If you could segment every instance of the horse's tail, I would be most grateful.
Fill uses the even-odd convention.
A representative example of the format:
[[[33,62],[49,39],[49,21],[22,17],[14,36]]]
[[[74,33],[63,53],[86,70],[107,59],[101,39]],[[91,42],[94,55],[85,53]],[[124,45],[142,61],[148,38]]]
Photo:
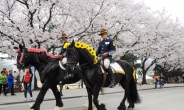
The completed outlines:
[[[133,74],[129,84],[130,97],[133,102],[136,103],[140,103],[141,101],[139,94],[138,94],[136,82],[134,78],[135,78],[134,74],[135,70],[133,70]]]

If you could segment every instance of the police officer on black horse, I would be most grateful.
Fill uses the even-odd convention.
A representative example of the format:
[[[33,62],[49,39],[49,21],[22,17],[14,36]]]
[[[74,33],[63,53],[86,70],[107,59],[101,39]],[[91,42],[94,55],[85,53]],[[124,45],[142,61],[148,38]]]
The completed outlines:
[[[96,53],[98,57],[99,54],[102,58],[103,62],[103,66],[105,67],[106,71],[109,75],[111,79],[111,83],[109,87],[112,88],[114,87],[116,83],[115,80],[112,70],[110,67],[110,62],[112,62],[113,61],[112,56],[113,53],[115,53],[116,49],[114,41],[112,39],[108,38],[108,31],[105,29],[101,29],[100,34],[99,34],[102,38],[103,39],[99,44],[99,46]]]
[[[61,48],[61,52],[59,53],[58,58],[62,59],[61,60],[61,63],[64,64],[65,64],[67,60],[66,61],[65,55],[66,57],[66,50],[67,46],[66,45],[70,44],[68,41],[68,36],[64,33],[62,33],[62,35],[60,39],[61,39],[61,41],[63,44]],[[63,96],[62,91],[64,83],[62,82],[60,82],[60,92],[61,96]],[[72,73],[70,74],[67,73],[67,70],[66,73],[67,74],[65,78],[66,79],[68,79],[74,76],[73,75]]]
[[[66,64],[66,59],[65,55],[66,57],[66,52],[67,46],[65,46],[70,44],[68,41],[68,36],[64,33],[63,32],[61,37],[62,38],[60,38],[63,43],[62,48],[61,46],[61,51],[58,56],[59,59],[60,57],[62,64]],[[66,75],[65,79],[68,79],[74,76],[73,75],[72,73],[70,74],[67,73],[67,77]]]

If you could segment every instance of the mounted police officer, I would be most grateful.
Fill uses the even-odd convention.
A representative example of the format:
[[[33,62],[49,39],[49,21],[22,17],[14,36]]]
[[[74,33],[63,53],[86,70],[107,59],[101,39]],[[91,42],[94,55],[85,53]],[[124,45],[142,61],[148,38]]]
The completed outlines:
[[[111,83],[109,87],[112,88],[114,87],[116,83],[115,80],[112,70],[110,67],[110,61],[111,63],[113,59],[112,58],[112,54],[115,53],[116,49],[115,44],[113,40],[109,38],[107,38],[108,36],[108,31],[105,29],[101,29],[100,34],[99,34],[102,38],[103,39],[99,44],[99,46],[96,53],[98,57],[99,54],[102,58],[104,66],[106,70],[111,78]]]
[[[58,56],[58,58],[62,59],[61,63],[62,61],[62,64],[65,64],[67,61],[66,57],[65,59],[66,54],[66,50],[67,46],[66,45],[70,44],[68,41],[68,36],[64,33],[62,33],[62,34],[61,38],[60,38],[63,43],[61,50],[61,51]],[[68,79],[74,76],[73,75],[71,72],[71,74],[66,74],[68,75],[64,78],[67,79]]]
[[[64,64],[68,61],[67,60],[66,57],[65,59],[66,53],[66,45],[71,43],[68,42],[68,36],[64,33],[63,32],[61,38],[58,38],[62,40],[61,41],[63,44],[61,48],[61,52],[59,53],[58,58],[60,58],[63,65]],[[60,87],[60,95],[63,96],[62,90],[64,85],[66,84],[63,82],[61,82],[59,83]],[[73,77],[73,74],[68,74],[66,70],[67,76],[66,75],[65,79],[69,79],[69,78]]]

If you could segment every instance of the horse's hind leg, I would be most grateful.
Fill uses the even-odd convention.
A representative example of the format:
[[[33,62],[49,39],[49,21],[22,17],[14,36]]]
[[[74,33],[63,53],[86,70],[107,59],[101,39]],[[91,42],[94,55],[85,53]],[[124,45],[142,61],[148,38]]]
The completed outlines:
[[[31,110],[40,110],[40,105],[42,102],[47,91],[49,87],[50,83],[47,79],[42,86],[42,87],[38,95],[34,104],[31,108]]]
[[[52,87],[51,86],[51,90],[52,90],[56,100],[56,106],[54,110],[61,110],[61,107],[63,107],[63,102],[62,102],[60,93],[57,88],[56,85]]]
[[[126,110],[126,107],[125,102],[129,94],[128,90],[129,92],[128,87],[129,87],[125,81],[122,82],[121,80],[120,85],[121,85],[124,90],[125,88],[125,93],[123,99],[120,104],[118,108],[118,110]]]
[[[129,83],[131,81],[126,80],[121,82],[120,81],[121,86],[125,89],[124,99],[123,97],[122,103],[121,101],[119,108],[118,106],[118,110],[126,110],[126,107],[125,102],[128,97],[128,100],[129,104],[128,109],[130,109],[134,108],[134,104],[131,98],[130,94],[130,90]]]

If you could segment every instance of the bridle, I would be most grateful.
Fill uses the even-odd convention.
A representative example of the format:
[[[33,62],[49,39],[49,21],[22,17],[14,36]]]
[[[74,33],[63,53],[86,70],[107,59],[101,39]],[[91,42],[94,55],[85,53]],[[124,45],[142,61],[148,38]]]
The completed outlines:
[[[65,63],[65,65],[70,67],[75,68],[76,67],[78,62],[77,62],[76,58],[77,59],[75,55],[72,56],[73,58],[72,57],[73,61]],[[74,49],[74,53],[77,55],[79,55],[77,51],[76,52],[75,48],[71,48]],[[72,49],[72,51],[73,51],[73,50]],[[67,54],[68,54],[68,53],[67,52]],[[67,59],[68,59],[68,58],[67,57]]]
[[[19,61],[20,64],[16,64],[19,65],[20,65],[24,68],[26,68],[24,65],[24,63],[22,61],[24,57],[28,57],[27,56],[24,52],[25,51],[24,48],[22,52],[19,50],[15,52],[21,52],[20,58]]]

